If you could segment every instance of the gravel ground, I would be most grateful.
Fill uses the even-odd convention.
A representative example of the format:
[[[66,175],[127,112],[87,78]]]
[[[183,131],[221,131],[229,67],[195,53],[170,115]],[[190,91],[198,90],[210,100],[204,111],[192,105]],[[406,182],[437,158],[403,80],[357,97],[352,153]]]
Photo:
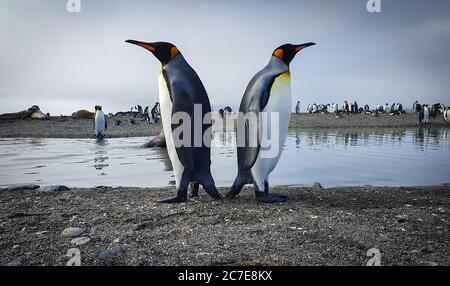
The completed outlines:
[[[48,138],[94,138],[92,124],[92,120],[74,119],[66,117],[54,117],[50,120],[43,121],[37,120],[0,120],[0,138],[22,138],[26,137],[37,138],[47,137]],[[382,127],[417,127],[417,117],[413,114],[408,114],[397,116],[391,116],[383,114],[377,117],[359,114],[357,115],[344,115],[343,118],[337,119],[331,114],[309,114],[305,113],[299,115],[293,114],[291,118],[290,128],[317,128]],[[153,136],[158,135],[161,130],[161,124],[147,124],[138,120],[138,125],[131,125],[129,117],[118,117],[108,119],[108,124],[107,137],[130,137]],[[441,116],[431,120],[429,126],[450,126]],[[122,125],[118,126],[113,126],[113,121],[118,119],[122,120]],[[234,124],[227,126],[233,128]],[[217,115],[213,117],[217,120]]]
[[[71,238],[62,236],[62,231],[69,227],[78,227],[85,230],[81,236],[91,239],[84,245],[79,247],[82,265],[365,265],[370,258],[365,255],[370,248],[377,248],[381,251],[381,265],[450,265],[449,252],[449,224],[450,186],[436,187],[404,188],[338,188],[334,189],[279,187],[272,190],[290,196],[287,203],[268,205],[256,203],[250,190],[244,190],[241,197],[233,200],[213,201],[202,191],[200,198],[178,205],[160,205],[156,201],[174,193],[173,189],[140,189],[120,188],[74,189],[60,193],[43,193],[21,190],[0,192],[0,265],[65,265],[69,259],[65,255],[71,247]]]

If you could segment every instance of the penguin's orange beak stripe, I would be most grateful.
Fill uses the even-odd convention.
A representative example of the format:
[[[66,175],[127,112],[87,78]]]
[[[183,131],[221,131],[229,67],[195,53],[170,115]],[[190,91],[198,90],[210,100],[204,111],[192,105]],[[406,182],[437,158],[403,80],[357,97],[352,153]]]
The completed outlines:
[[[147,44],[138,44],[136,45],[140,46],[145,49],[149,50],[151,52],[155,52],[156,50],[157,49],[152,46]]]
[[[295,49],[295,51],[298,52],[305,48],[316,45],[315,43],[309,42],[311,43],[307,43],[297,46]]]
[[[133,40],[128,40],[125,42],[139,46],[151,52],[155,52],[156,50],[156,48],[151,45],[147,43],[142,42]]]

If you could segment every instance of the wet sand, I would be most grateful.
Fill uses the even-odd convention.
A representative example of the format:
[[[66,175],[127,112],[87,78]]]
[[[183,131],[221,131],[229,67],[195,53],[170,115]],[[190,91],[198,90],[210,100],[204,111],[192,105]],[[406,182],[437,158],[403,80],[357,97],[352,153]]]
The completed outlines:
[[[65,265],[69,258],[64,257],[71,246],[71,238],[60,235],[66,227],[79,227],[85,230],[84,235],[92,240],[80,247],[82,265],[365,265],[370,258],[365,255],[370,248],[377,248],[381,251],[381,265],[450,265],[449,248],[449,224],[450,186],[437,187],[405,188],[378,188],[372,187],[327,189],[313,188],[278,187],[271,190],[290,196],[287,203],[268,205],[256,203],[250,189],[244,190],[241,197],[233,200],[212,201],[202,190],[200,198],[178,205],[162,205],[155,202],[175,193],[174,189],[140,189],[120,188],[74,189],[61,193],[39,193],[35,191],[0,191],[0,265]],[[100,252],[111,250],[109,259],[99,259]],[[221,189],[223,195],[227,190]]]
[[[94,138],[92,120],[73,119],[66,117],[52,117],[51,120],[39,121],[41,120],[0,120],[0,138]],[[333,114],[311,114],[303,113],[299,115],[293,114],[291,118],[290,128],[340,128],[389,127],[417,127],[417,116],[414,114],[406,114],[398,116],[390,116],[383,113],[377,117],[362,114],[354,115],[346,115],[342,118],[336,119]],[[136,119],[139,125],[133,125],[129,122],[131,118],[123,116],[108,119],[108,125],[107,136],[112,138],[115,137],[130,137],[153,136],[158,135],[162,127],[160,124],[147,124],[139,119]],[[424,126],[450,126],[444,119],[442,115],[435,119],[431,119],[429,124]],[[113,126],[113,121],[118,119],[122,120],[122,125],[118,126]],[[226,127],[232,127],[232,125]]]

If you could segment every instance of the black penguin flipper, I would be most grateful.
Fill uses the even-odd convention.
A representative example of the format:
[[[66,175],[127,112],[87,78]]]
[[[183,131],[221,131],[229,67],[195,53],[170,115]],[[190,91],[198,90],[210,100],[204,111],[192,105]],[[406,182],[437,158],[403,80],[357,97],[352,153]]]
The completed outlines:
[[[241,103],[240,111],[243,115],[247,115],[249,113],[254,113],[256,116],[256,122],[257,126],[250,126],[248,120],[245,121],[245,136],[241,139],[245,140],[243,144],[238,144],[238,151],[238,165],[240,170],[247,170],[251,169],[255,162],[260,150],[261,133],[259,132],[261,123],[260,112],[264,110],[270,98],[270,91],[276,78],[283,73],[275,73],[273,74],[263,74],[264,76],[257,74],[250,82],[247,88]],[[251,142],[250,137],[254,136],[256,134],[256,145]],[[237,121],[242,122],[243,118]]]
[[[184,132],[176,131],[183,124],[187,123],[181,122],[172,122],[171,127],[173,132],[175,131],[180,136],[175,136],[178,138],[173,138],[175,145],[176,152],[181,163],[187,170],[192,171],[195,169],[194,156],[193,138],[194,134],[190,134],[189,146],[183,145],[183,136],[187,136]],[[194,104],[191,99],[191,98],[187,92],[183,90],[177,91],[172,89],[171,91],[175,92],[178,96],[173,96],[172,119],[174,119],[174,114],[178,113],[182,113],[189,115],[190,122],[188,122],[190,130],[193,130],[194,110]]]

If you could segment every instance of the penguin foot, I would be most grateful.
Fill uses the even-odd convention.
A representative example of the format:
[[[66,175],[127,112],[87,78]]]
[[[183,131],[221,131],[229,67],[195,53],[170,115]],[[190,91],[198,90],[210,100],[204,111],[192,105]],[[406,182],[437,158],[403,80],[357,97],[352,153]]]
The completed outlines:
[[[218,191],[214,191],[212,192],[208,192],[208,193],[213,199],[218,200],[222,200],[222,197]]]
[[[195,198],[199,196],[199,184],[197,183],[192,183],[190,186],[190,198]]]
[[[232,199],[237,197],[238,193],[234,192],[236,191],[231,190],[226,194],[226,198],[228,199]]]
[[[173,198],[160,201],[157,203],[168,204],[182,203],[187,201],[187,197],[182,197],[178,196],[174,198]]]
[[[286,202],[287,198],[287,196],[280,195],[275,193],[265,193],[255,192],[256,194],[256,200],[261,203],[273,203]]]
[[[216,188],[205,188],[205,190],[213,199],[218,200],[222,200],[222,196],[220,194],[217,190]]]

